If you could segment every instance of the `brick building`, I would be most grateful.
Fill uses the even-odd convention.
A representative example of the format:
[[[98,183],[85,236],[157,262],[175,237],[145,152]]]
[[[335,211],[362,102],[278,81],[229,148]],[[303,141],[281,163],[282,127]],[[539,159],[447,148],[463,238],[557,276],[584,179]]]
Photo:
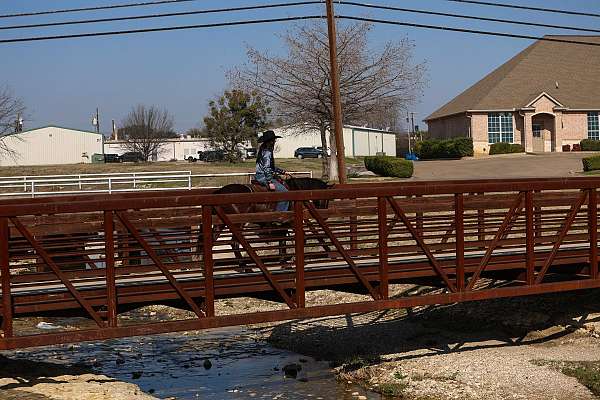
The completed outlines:
[[[595,46],[545,41],[538,41],[533,44],[426,118],[430,136],[434,138],[472,137],[476,153],[487,153],[491,143],[504,142],[523,144],[527,152],[560,152],[565,144],[572,145],[586,138],[600,139],[599,121],[600,101],[600,48]],[[550,38],[600,43],[600,36],[546,36]]]

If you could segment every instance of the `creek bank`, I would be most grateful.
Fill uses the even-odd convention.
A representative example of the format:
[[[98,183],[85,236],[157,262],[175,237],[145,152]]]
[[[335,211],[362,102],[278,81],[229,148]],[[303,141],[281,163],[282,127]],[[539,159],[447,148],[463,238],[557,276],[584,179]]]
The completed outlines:
[[[260,329],[261,335],[273,345],[329,361],[340,381],[358,383],[369,389],[402,399],[443,399],[498,400],[507,398],[529,400],[555,399],[563,400],[596,398],[590,389],[600,381],[600,368],[589,368],[579,378],[571,372],[570,377],[554,365],[566,362],[579,363],[598,363],[600,359],[600,290],[583,291],[516,298],[499,299],[442,306],[431,306],[287,322]],[[332,292],[320,294],[324,297],[335,296],[338,301],[356,301],[368,298]],[[391,296],[408,292],[406,287],[396,287]],[[413,286],[413,290],[430,290]]]

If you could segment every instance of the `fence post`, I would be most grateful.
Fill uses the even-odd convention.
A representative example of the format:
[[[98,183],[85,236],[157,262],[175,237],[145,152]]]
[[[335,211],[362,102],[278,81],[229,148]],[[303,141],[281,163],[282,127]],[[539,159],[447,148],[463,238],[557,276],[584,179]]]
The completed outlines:
[[[111,194],[112,194],[112,179],[110,176],[108,179],[108,193]]]
[[[79,190],[82,190],[82,183],[81,179],[82,179],[81,175],[78,175],[78,184]]]
[[[205,299],[205,312],[207,317],[215,317],[214,296],[213,260],[213,241],[212,218],[212,207],[204,205],[202,207],[203,257],[204,269]]]
[[[383,197],[378,197],[378,232],[379,236],[378,240],[379,254],[379,281],[380,279],[379,290],[381,299],[387,300],[389,296],[388,273],[388,254],[387,219],[386,199]]]
[[[465,270],[464,247],[464,195],[458,192],[455,196],[455,226],[456,240],[455,238],[456,246],[456,283],[458,291],[464,291],[465,287]]]
[[[295,256],[296,278],[295,276],[296,284],[296,304],[299,309],[305,307],[305,284],[304,267],[305,261],[304,257],[305,245],[304,224],[303,213],[303,205],[301,201],[294,201],[294,222],[295,244]]]
[[[191,175],[188,175],[188,190],[191,190],[192,188],[192,179]]]
[[[34,198],[35,196],[35,181],[31,181],[31,197]]]
[[[588,225],[590,244],[590,275],[592,279],[598,279],[598,250],[597,213],[597,191],[595,187],[589,190],[588,213]]]
[[[137,187],[136,177],[136,173],[134,171],[133,176],[133,188],[136,189]]]
[[[1,276],[2,298],[2,326],[5,338],[13,336],[13,325],[12,327],[13,317],[10,272],[10,265],[9,246],[10,232],[8,222],[8,218],[4,217],[0,219],[0,268]]]
[[[115,265],[114,223],[114,216],[112,211],[104,211],[104,223],[105,245],[105,265],[107,293],[107,318],[109,327],[117,327],[117,308],[118,304],[116,288]]]

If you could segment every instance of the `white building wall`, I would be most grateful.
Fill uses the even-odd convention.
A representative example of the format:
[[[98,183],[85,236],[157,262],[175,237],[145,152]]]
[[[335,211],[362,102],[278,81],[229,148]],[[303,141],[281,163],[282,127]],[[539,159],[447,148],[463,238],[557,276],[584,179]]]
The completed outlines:
[[[171,139],[162,145],[155,159],[150,161],[169,161],[175,159],[179,161],[185,160],[191,155],[197,157],[197,152],[209,150],[211,149],[208,139]],[[116,154],[120,155],[128,151],[123,141],[107,141],[104,146],[104,154]]]
[[[92,155],[96,153],[103,154],[103,136],[96,133],[58,127],[44,127],[6,136],[3,140],[15,155],[0,155],[0,166],[23,166],[84,163],[91,163]]]
[[[356,157],[374,155],[380,152],[384,152],[390,156],[396,156],[396,134],[392,132],[383,131],[359,127],[349,126],[345,126],[343,130],[345,151],[347,157]],[[279,158],[290,158],[294,157],[294,151],[300,147],[321,147],[320,133],[316,130],[310,130],[303,132],[297,128],[283,127],[274,130],[277,135],[283,138],[277,140],[275,150],[275,156]]]

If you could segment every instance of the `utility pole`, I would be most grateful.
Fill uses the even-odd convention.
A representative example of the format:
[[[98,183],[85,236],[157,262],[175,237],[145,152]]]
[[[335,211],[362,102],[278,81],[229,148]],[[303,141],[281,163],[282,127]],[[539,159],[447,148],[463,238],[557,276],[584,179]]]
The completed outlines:
[[[100,132],[100,128],[99,115],[99,110],[97,107],[96,112],[96,131],[99,135]]]
[[[331,83],[332,100],[332,104],[334,116],[334,131],[336,144],[336,148],[338,171],[338,175],[340,184],[346,183],[345,152],[343,138],[343,123],[341,105],[341,100],[337,56],[336,29],[334,15],[334,11],[333,0],[326,0],[327,16],[329,43]]]

